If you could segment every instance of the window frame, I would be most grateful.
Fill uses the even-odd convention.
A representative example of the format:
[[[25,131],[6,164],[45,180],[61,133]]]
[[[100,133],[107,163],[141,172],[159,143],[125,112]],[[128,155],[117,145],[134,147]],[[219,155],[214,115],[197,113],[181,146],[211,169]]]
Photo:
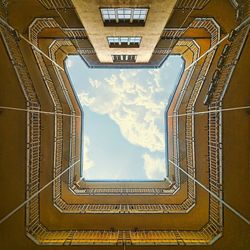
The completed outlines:
[[[146,21],[148,16],[149,11],[149,7],[100,7],[99,9],[100,13],[104,26],[145,26]],[[119,12],[118,14],[119,9],[123,9],[124,12],[126,9],[130,9],[131,10],[130,14],[127,14],[128,15],[131,17],[122,19],[121,17],[119,20]],[[145,15],[144,19],[135,19],[134,16],[134,11],[138,10],[137,9],[141,10],[146,11]],[[112,14],[112,16],[115,15],[115,18],[109,19],[105,19],[104,17],[103,10],[106,10],[104,9],[108,10],[108,9],[112,10],[113,9],[114,10],[114,14]],[[145,14],[135,14],[138,15],[143,15]],[[108,17],[110,14],[107,13]],[[122,14],[125,15],[127,15],[126,14]]]
[[[139,48],[142,40],[142,37],[140,36],[107,36],[107,38],[108,44],[110,48]],[[117,42],[115,41],[112,42],[109,40],[113,38],[113,39],[117,39]],[[123,42],[122,39],[124,39],[127,38],[128,40],[127,42]],[[133,42],[133,40],[138,40],[138,42]]]
[[[133,54],[113,54],[111,56],[114,64],[115,63],[135,63],[137,58],[137,55]],[[119,60],[118,58],[118,60],[115,58],[120,56],[122,56],[122,57],[126,56],[130,57],[130,56],[134,59],[128,60]]]

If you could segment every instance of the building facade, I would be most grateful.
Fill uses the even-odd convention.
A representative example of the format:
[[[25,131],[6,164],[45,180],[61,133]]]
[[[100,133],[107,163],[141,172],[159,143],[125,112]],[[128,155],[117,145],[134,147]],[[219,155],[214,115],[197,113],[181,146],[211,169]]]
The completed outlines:
[[[182,247],[189,249],[248,249],[250,245],[249,238],[249,206],[249,122],[249,54],[250,2],[246,0],[188,0],[138,1],[32,0],[2,0],[0,9],[1,53],[0,129],[1,146],[0,169],[1,201],[0,246],[4,249],[38,249],[45,246],[49,249],[77,247],[83,249],[176,249]],[[184,71],[166,112],[168,155],[168,172],[164,181],[142,182],[102,182],[86,181],[81,175],[82,123],[83,112],[69,79],[65,65],[67,55],[78,54],[89,68],[160,68],[169,55],[181,55],[185,63]],[[223,204],[224,200],[243,215],[243,220]],[[6,215],[20,204],[21,208],[7,219]]]

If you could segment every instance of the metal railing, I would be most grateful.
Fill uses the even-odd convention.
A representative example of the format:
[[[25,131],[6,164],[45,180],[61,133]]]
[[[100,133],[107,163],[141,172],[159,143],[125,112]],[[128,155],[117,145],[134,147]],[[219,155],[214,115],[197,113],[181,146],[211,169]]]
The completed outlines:
[[[177,116],[179,112],[180,106],[183,100],[186,90],[189,85],[191,77],[194,71],[194,67],[190,68],[183,76],[183,83],[177,99],[173,107],[173,115],[175,116],[170,119],[172,130],[172,151],[169,152],[169,156],[175,164],[180,165],[179,144],[180,139],[179,134],[179,117]],[[193,60],[197,59],[199,55],[199,46],[193,41],[179,41],[176,45],[177,47],[180,46],[187,48],[188,50],[192,52],[193,56]],[[188,192],[187,190],[188,196],[188,202],[192,201],[193,205],[195,202],[195,186],[193,181],[188,180],[187,182]],[[193,164],[187,156],[187,166],[191,175],[193,175],[195,170],[195,164]],[[194,149],[193,145],[190,145],[187,140],[185,143],[186,147],[187,155],[194,154]],[[175,181],[177,186],[180,186],[180,181],[179,170],[174,167],[175,176],[178,177]],[[188,133],[187,129],[184,133]],[[171,135],[171,130],[168,134]],[[173,167],[170,164],[169,167]]]
[[[161,35],[161,39],[166,39],[164,38],[171,39],[175,38],[177,39],[181,37],[185,31],[187,29],[183,28],[164,28],[164,29]]]
[[[195,9],[201,9],[205,7],[208,3],[211,0],[178,0],[176,6],[175,4],[175,9],[191,9],[195,6],[194,10]]]
[[[51,19],[36,19],[32,24],[30,31],[30,36],[35,40],[31,41],[35,44],[37,44],[37,34],[42,30],[48,27],[59,26]],[[56,138],[54,146],[55,150],[54,163],[54,176],[58,175],[62,171],[61,166],[62,153],[61,136],[58,141]],[[171,193],[159,188],[146,189],[144,188],[137,188],[130,189],[123,189],[122,192],[134,194],[145,194],[146,191],[148,195],[156,194],[160,194],[165,195]],[[76,157],[75,150],[76,143],[75,142],[75,138],[76,132],[75,133],[76,122],[74,116],[71,119],[71,135],[70,140],[71,144],[70,149],[71,154],[70,157],[70,163]],[[121,190],[110,189],[104,188],[95,188],[97,189],[85,190],[81,193],[88,195],[98,194],[102,195],[106,193],[111,193],[111,195],[121,195]],[[61,74],[63,73],[58,71],[57,67],[54,67],[56,74],[69,106],[71,110],[71,114],[73,115],[76,114],[71,101],[65,86]],[[60,195],[61,191],[61,182],[60,178],[54,182],[54,187],[53,193],[54,195],[55,205],[59,207],[61,199]],[[43,75],[46,75],[45,80],[51,79],[51,78],[44,62],[40,56],[37,59],[38,64]],[[54,93],[53,87],[48,89],[51,93],[51,96],[54,100],[55,107],[60,106],[59,104],[57,96]],[[58,125],[58,120],[55,120],[55,138],[58,137],[56,132],[61,130],[62,125],[60,122]],[[55,47],[51,46],[50,49],[52,59],[56,59],[55,58],[54,54],[59,47],[57,43]],[[63,46],[67,46],[72,45],[69,41],[57,41]],[[160,204],[157,213],[160,207],[162,208],[162,212],[166,212],[166,209],[172,208],[171,206],[164,206],[164,209]],[[79,211],[77,212],[81,212],[85,206],[84,204],[82,205],[78,205]],[[71,183],[73,183],[72,178],[75,174],[69,171],[71,173],[70,177]],[[66,209],[75,208],[75,205],[68,205]],[[114,212],[119,213],[118,209],[114,210],[110,210],[109,213],[113,213]],[[147,212],[147,210],[141,208],[139,212]],[[104,206],[103,210],[104,214],[107,210]],[[135,208],[130,210],[131,213],[135,211]],[[35,26],[37,20],[39,28]],[[177,207],[172,207],[175,212]],[[186,209],[186,204],[184,204],[184,209]],[[46,24],[47,20],[49,22],[47,26]],[[34,35],[33,29],[36,33]],[[59,209],[62,210],[62,208]]]
[[[57,23],[51,18],[38,18],[31,24],[32,30],[30,36],[33,40],[34,44],[38,44],[37,39],[37,34],[42,30],[46,28],[59,27]],[[112,195],[117,193],[115,189],[111,189],[97,188],[89,192],[84,190],[80,190],[77,192],[76,186],[74,186],[74,168],[69,171],[70,175],[69,181],[69,185],[76,194],[80,194],[79,193],[89,195],[89,194],[93,195],[94,194],[99,195],[97,194],[104,195],[103,190],[110,191]],[[70,144],[71,144],[70,149],[70,160],[71,162],[77,158],[76,151],[76,143],[75,139],[76,131],[76,121],[73,116],[71,119],[71,130],[70,135],[71,133]],[[62,89],[68,104],[69,100],[68,94],[63,82],[61,74],[63,73],[58,71],[57,67],[54,67],[57,76]],[[70,41],[65,41],[59,40],[61,41],[57,41],[57,45],[51,50],[51,57],[55,58],[53,54],[58,48],[58,44],[66,46],[70,44],[72,45]],[[143,193],[143,189],[130,189],[128,194],[133,195],[137,193]],[[57,191],[61,190],[60,187],[60,178],[55,184]],[[154,188],[156,189],[149,189],[151,190],[149,194],[150,196],[152,193],[152,191],[156,191],[156,193],[161,193],[161,189]],[[44,67],[43,68],[44,73],[49,71],[44,68],[47,66],[39,62],[40,67]],[[72,115],[74,115],[74,111],[71,104],[69,104],[70,109]],[[57,172],[60,171],[59,168],[60,164],[55,163],[54,166],[58,166]],[[72,29],[74,30],[70,32],[72,36],[72,32],[77,32],[77,29]],[[163,192],[163,194],[168,193],[168,194],[171,192]],[[58,193],[54,195],[58,197]],[[48,74],[47,78],[51,77]]]
[[[210,244],[219,237],[220,237],[222,228],[222,207],[220,203],[212,197],[210,197],[209,210],[210,208],[209,219],[209,223],[199,231],[190,231],[186,230],[182,231],[178,230],[164,231],[166,230],[158,231],[116,231],[112,232],[110,231],[103,233],[106,237],[100,237],[96,244],[103,243],[107,237],[110,239],[109,244],[136,244],[140,245],[145,244],[153,245],[162,244],[187,245],[195,245]],[[214,153],[209,152],[209,157],[213,163],[209,165],[210,169],[210,177],[209,182],[211,191],[221,196],[221,158],[222,154],[218,151]],[[67,242],[67,244],[82,243],[82,236],[85,235],[84,242],[90,244],[91,244],[93,238],[95,242],[100,231],[88,232],[89,234],[85,234],[82,232],[74,231],[72,232],[68,232],[67,236],[63,237],[63,232],[54,232],[53,239],[55,239],[56,243],[61,242]],[[221,139],[221,129],[212,129],[211,124],[220,124],[221,120],[219,117],[220,113],[215,120],[209,119],[209,138],[215,142],[213,143],[220,143]],[[242,48],[242,44],[244,44],[244,40],[241,40],[237,55],[239,54]],[[220,92],[219,102],[223,98],[224,88]],[[228,73],[229,80],[223,82],[225,87],[226,82],[230,80],[231,75]],[[249,27],[244,31],[245,37],[249,30]],[[74,236],[78,235],[78,239]],[[233,41],[236,42],[237,38]]]
[[[70,9],[74,8],[73,4],[72,4],[71,0],[38,0],[45,8],[50,9],[55,9],[55,7],[58,9]]]
[[[163,204],[155,205],[156,211],[151,211],[154,206],[148,205],[138,205],[128,204],[127,206],[123,206],[119,204],[111,206],[106,206],[110,208],[108,211],[105,206],[101,205],[98,206],[98,210],[92,208],[95,206],[83,204],[77,204],[79,205],[71,204],[69,205],[61,200],[59,192],[54,196],[56,197],[55,204],[60,211],[68,213],[70,212],[75,213],[87,212],[92,213],[113,213],[128,212],[132,213],[137,212],[143,213],[151,212],[149,213],[155,212],[159,213],[170,212],[187,212],[190,207],[189,201],[185,202],[181,205],[177,205],[169,206]],[[168,190],[161,188],[93,188],[95,189],[88,188],[80,190],[76,190],[76,194],[85,195],[102,195],[107,194],[112,195],[131,194],[136,195],[138,194],[143,195],[147,194],[148,195],[162,195],[171,194],[170,190]],[[72,46],[72,44],[66,41],[57,41],[50,47],[51,55],[55,60],[55,56],[51,53],[55,53],[61,46]],[[60,181],[56,182],[58,192],[61,190],[59,184],[60,186],[59,182]],[[63,74],[63,72],[59,72],[55,66],[55,70],[58,71],[58,74]],[[85,208],[88,207],[88,209]]]
[[[19,82],[26,101],[26,108],[28,111],[26,114],[26,132],[27,130],[26,139],[26,191],[25,189],[27,199],[32,196],[36,193],[40,186],[39,175],[39,171],[41,155],[40,145],[41,143],[41,137],[40,133],[41,127],[41,117],[40,113],[31,112],[29,111],[35,110],[40,111],[40,104],[32,81],[22,55],[18,42],[19,41],[17,35],[4,27],[2,28],[0,25],[0,29],[3,40],[11,62],[13,66]],[[35,225],[39,224],[39,198],[35,196],[26,206],[26,224],[28,228]],[[6,12],[4,11],[5,7],[0,2],[0,16],[6,20]]]
[[[76,194],[93,195],[100,195],[107,194],[112,195],[131,194],[136,195],[138,194],[145,195],[145,193],[149,195],[157,194],[158,195],[166,195],[166,193],[171,194],[164,189],[156,188],[125,188],[95,188],[93,189],[88,189],[76,190]],[[187,199],[182,204],[171,206],[167,206],[163,204],[159,204],[155,212],[162,212],[160,213],[168,212],[172,213],[173,212],[177,212],[181,213],[189,211],[193,204],[190,204],[190,199]],[[76,212],[74,213],[85,211],[86,204],[79,204],[81,205],[72,204],[70,205],[64,204],[66,202],[61,201],[59,193],[56,196],[56,205],[60,211],[69,212]],[[137,205],[138,210],[132,209],[133,205],[128,205],[130,213],[136,212],[147,213],[149,210],[152,214],[152,205],[147,208],[142,205],[140,209]],[[103,206],[103,209],[101,209],[102,206],[99,206],[99,212],[105,213],[110,212],[108,213],[120,213],[120,204],[115,205],[117,206],[113,206],[111,210],[109,211]],[[194,199],[194,190],[189,189],[189,193],[191,199],[192,197],[192,202]],[[68,45],[64,42],[58,40],[57,44],[61,44],[61,46]],[[124,212],[128,211],[127,210],[127,206],[125,210],[124,205],[123,208]],[[95,210],[92,212],[97,213],[97,211]],[[187,43],[191,46],[190,42]],[[89,211],[91,212],[90,208],[87,212]],[[191,184],[188,185],[191,186]],[[60,188],[57,189],[60,190]],[[63,204],[65,205],[61,206]]]
[[[41,27],[41,31],[43,28],[45,27]],[[108,189],[104,190],[107,191],[107,190]],[[136,191],[138,191],[137,189]]]
[[[81,121],[75,117],[76,113],[76,111],[72,102],[68,89],[66,88],[64,80],[62,75],[63,73],[59,71],[59,70],[54,64],[53,67],[62,90],[68,106],[70,110],[71,117],[67,119],[70,119],[70,136],[69,140],[70,144],[69,146],[70,150],[69,157],[69,163],[72,164],[78,159],[77,153],[76,136],[76,128],[77,122],[81,124]],[[59,42],[55,40],[50,46],[49,49],[49,54],[51,58],[56,62],[56,58],[55,54],[58,49],[63,45],[64,46],[72,46],[71,42],[67,40]],[[60,197],[61,187],[61,181],[59,178],[54,184],[54,199],[55,197],[59,198]],[[74,185],[74,183],[73,183],[75,167],[79,168],[80,162],[79,164],[73,168],[69,170],[69,185],[70,187]]]
[[[239,30],[235,31],[234,29],[229,36],[229,40],[233,40],[225,45],[221,55],[218,61],[217,68],[214,74],[208,90],[208,92],[205,98],[204,103],[209,106],[209,109],[213,109],[220,108],[222,99],[231,78],[231,76],[239,59],[242,49],[246,40],[247,33],[249,30],[249,24]],[[223,96],[221,96],[223,92]]]
[[[67,245],[74,244],[116,244],[123,242],[137,244],[179,244],[177,245],[209,244],[213,239],[220,232],[218,228],[218,222],[221,218],[221,205],[214,199],[210,197],[210,221],[200,232],[194,231],[180,231],[176,230],[168,231],[82,231],[73,230],[65,231],[49,231],[39,223],[39,198],[34,198],[27,207],[26,213],[28,222],[27,229],[30,237],[40,244],[63,244]],[[28,157],[27,166],[28,175],[27,184],[27,195],[28,197],[38,190],[39,186],[40,138],[40,115],[34,116],[27,112],[28,144],[31,148],[27,148]],[[21,85],[24,90],[25,97],[28,98],[27,106],[32,105],[38,109],[40,108],[32,83],[28,74],[28,71],[22,58],[22,55],[14,36],[5,30],[1,32],[7,49],[15,69]],[[211,161],[210,166],[211,179],[210,179],[211,191],[221,194],[221,188],[218,184],[221,177],[221,172],[218,168],[221,161],[221,150],[217,149],[215,153],[210,152],[209,157]],[[221,126],[218,127],[221,121],[221,113],[214,120],[209,118],[209,138],[216,143],[220,143],[221,139]],[[228,72],[228,77],[226,83],[224,80],[224,88],[221,89],[219,99],[212,100],[210,107],[214,104],[218,108],[224,95],[224,91],[231,76],[231,72]],[[231,51],[237,50],[236,56],[240,55],[245,39],[238,45],[237,35],[231,45]],[[50,83],[48,83],[50,90],[56,104],[57,100]],[[243,29],[245,38],[249,30],[249,27]],[[45,75],[48,72],[44,72],[44,76],[48,82],[49,78]],[[213,177],[216,182],[214,186],[212,183]],[[216,129],[212,129],[213,124],[215,124]],[[214,94],[213,98],[217,97]]]
[[[192,28],[202,28],[206,29],[209,34],[210,32],[211,40],[211,47],[215,45],[219,40],[220,36],[220,28],[216,21],[212,18],[206,17],[202,18],[195,18],[193,22],[191,23],[189,27]]]
[[[250,15],[250,2],[247,0],[231,0],[232,5],[236,10],[236,17],[239,22],[242,22],[247,19]]]
[[[108,213],[117,214],[139,214],[143,213],[149,214],[180,213],[181,206],[177,204],[121,204],[67,204],[63,199],[59,199],[55,206],[57,207],[60,212],[65,213],[78,213],[82,214],[86,213],[95,214],[110,214]],[[195,205],[189,200],[182,205],[182,209],[187,211]]]
[[[200,71],[198,75],[191,94],[186,108],[186,113],[194,113],[196,101],[202,87],[205,81],[207,73],[214,57],[216,50],[213,50],[207,54],[204,60]],[[218,237],[221,233],[222,221],[221,204],[217,200],[210,196],[209,217],[209,225],[205,226],[203,230],[210,230],[214,237]],[[210,33],[211,39],[211,45],[209,46],[213,46],[218,42],[220,38],[220,29],[217,23],[212,19],[206,19],[202,18],[194,21],[190,26],[194,28],[204,28]],[[195,146],[194,129],[194,125],[195,119],[194,115],[190,115],[186,117],[186,132],[187,148],[193,148],[193,150]],[[209,177],[209,181],[210,185],[216,185],[221,187],[222,183],[222,179],[210,174]],[[188,171],[191,166],[195,164],[194,152],[187,151],[188,167]],[[209,170],[211,174],[210,165]],[[221,170],[216,169],[217,172]],[[191,171],[191,172],[195,169],[192,169]]]
[[[88,37],[85,29],[83,28],[63,28],[64,33],[67,35],[68,39],[83,39]]]
[[[62,106],[53,81],[47,68],[43,56],[33,48],[33,52],[35,56],[36,61],[41,73],[44,82],[48,90],[51,99],[53,103],[54,109],[53,111],[60,115],[54,115],[54,158],[53,162],[54,168],[53,174],[54,178],[59,175],[62,171],[63,147],[63,117],[59,114],[63,113]],[[35,19],[29,29],[29,33],[30,41],[34,44],[38,45],[38,34],[44,29],[50,27],[58,27],[58,24],[54,21],[50,19],[46,23],[41,19]],[[56,191],[61,193],[60,186],[58,187],[57,183],[59,182],[58,179],[53,183],[54,187],[53,192],[54,196],[56,195]]]
[[[216,50],[213,50],[207,54],[203,62],[199,73],[196,80],[186,107],[186,113],[190,114],[194,112],[195,108],[196,101],[203,85],[205,81],[207,73],[209,69],[215,54]],[[195,178],[195,127],[194,129],[195,123],[195,119],[194,115],[190,115],[186,117],[186,135],[187,159],[187,172]],[[197,18],[190,24],[190,28],[202,28],[206,29],[209,33],[211,38],[211,47],[219,41],[220,37],[220,29],[217,23],[211,18]],[[189,177],[188,182],[192,183],[193,182]],[[192,184],[195,186],[195,183]],[[197,64],[196,67],[197,69]]]
[[[114,195],[121,194],[124,192],[130,192],[133,190],[133,193],[141,193],[141,194],[147,190],[147,192],[152,192],[153,189],[122,189],[123,190],[117,189],[107,189],[103,188],[105,189],[85,189],[81,192],[78,192],[78,194],[95,194],[95,195],[99,193],[101,195],[105,193],[113,193]],[[189,186],[190,188],[192,185],[193,189],[189,188],[188,192],[192,201],[194,201],[195,193],[194,185],[192,181],[188,180]],[[210,29],[212,26],[207,20],[201,19],[203,20],[199,22],[198,23],[196,19],[196,25],[194,24],[191,26],[195,28],[197,24],[201,27],[205,26],[206,28],[207,24]],[[193,160],[189,161],[188,166],[191,174],[193,175],[194,173],[194,165]],[[187,210],[187,204],[191,205],[190,204],[190,200],[189,200],[178,207],[180,208],[179,212],[181,212],[181,210]],[[202,73],[207,71],[208,68],[210,64],[209,64],[206,59],[205,62],[202,68]],[[190,155],[188,152],[188,158],[194,157],[194,147],[193,145],[190,147],[186,146],[191,151]],[[86,206],[84,205],[79,205],[77,206],[80,212],[84,210]],[[121,205],[117,204],[117,209],[113,209],[110,211],[111,213],[116,212],[120,212],[120,210],[118,207]],[[181,45],[188,43],[190,48],[192,48],[192,43],[190,42],[185,41],[184,43],[180,41]],[[68,211],[65,212],[70,212],[70,206],[65,205],[62,209],[64,209],[67,207]],[[163,190],[159,192],[158,190],[156,191],[160,196],[160,194],[164,194]],[[211,60],[210,56],[207,56],[208,59]],[[176,209],[172,211],[177,211],[177,207],[175,206]],[[143,209],[139,209],[138,211],[143,211]],[[215,36],[211,33],[211,37]],[[176,139],[176,143],[178,143],[178,139]],[[75,208],[75,204],[71,206]],[[162,205],[158,205],[163,207],[164,205],[160,204]],[[176,150],[179,148],[177,145]],[[104,207],[104,213],[106,209]],[[172,210],[173,207],[170,206]],[[212,18],[211,21],[213,21]],[[147,211],[146,208],[145,211]],[[214,32],[215,28],[213,31]],[[177,124],[179,123],[174,123]]]
[[[244,45],[246,41],[250,28],[250,24],[249,24],[239,30],[229,39],[231,40],[230,44],[224,46],[227,48],[221,56],[224,58],[222,64],[220,63],[219,73],[217,73],[218,77],[215,82],[212,94],[209,101],[209,110],[221,110],[223,105],[223,101],[224,95],[230,81],[235,68],[238,61]],[[222,112],[208,113],[208,132],[209,138],[208,142],[209,154],[208,158],[209,166],[209,173],[210,177],[209,182],[209,186],[210,190],[218,196],[222,198]],[[220,225],[222,225],[222,219],[216,220],[211,216],[217,212],[216,207],[217,206],[221,207],[218,201],[211,197],[211,202],[215,207],[211,207],[210,220],[211,220]],[[222,213],[222,207],[221,209],[220,213]]]

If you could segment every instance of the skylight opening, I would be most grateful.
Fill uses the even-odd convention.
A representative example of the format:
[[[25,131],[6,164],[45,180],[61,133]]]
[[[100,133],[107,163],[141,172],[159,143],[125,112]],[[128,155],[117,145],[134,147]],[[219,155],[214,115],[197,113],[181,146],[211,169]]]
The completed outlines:
[[[178,84],[184,68],[184,61],[181,56],[174,55],[168,57],[160,69],[89,69],[79,56],[71,55],[66,59],[65,66],[72,85],[76,93],[81,104],[84,115],[83,126],[82,149],[83,163],[82,176],[85,180],[94,181],[92,180],[140,181],[163,180],[167,175],[167,153],[165,111]]]

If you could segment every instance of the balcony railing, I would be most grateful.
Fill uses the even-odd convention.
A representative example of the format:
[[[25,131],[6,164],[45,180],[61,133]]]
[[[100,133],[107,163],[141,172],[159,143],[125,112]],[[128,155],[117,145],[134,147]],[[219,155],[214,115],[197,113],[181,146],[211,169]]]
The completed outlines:
[[[38,37],[34,32],[37,34],[42,30],[48,27],[57,26],[57,24],[53,23],[54,21],[50,19],[49,20],[45,19],[43,24],[43,19],[37,19],[39,28],[34,26],[34,29],[30,29],[31,33],[30,36],[34,39]],[[75,151],[75,132],[73,134],[72,129],[75,131],[75,117],[71,117],[71,139],[70,137],[71,144],[70,149],[71,147],[71,154],[70,159],[76,158]],[[133,194],[139,193],[143,194],[146,192],[161,194],[166,195],[167,192],[161,189],[145,189],[139,188],[141,189],[133,189],[121,190],[123,191],[130,192]],[[60,83],[62,89],[63,89],[64,93],[69,105],[72,112],[71,111],[72,116],[75,112],[72,108],[72,104],[69,97],[62,79],[61,72],[58,71],[57,67],[54,67]],[[61,182],[62,181],[58,179],[54,184],[54,198],[56,202],[57,208],[60,203]],[[104,188],[100,189],[91,189],[89,193],[88,190],[83,194],[88,194],[93,195],[96,191],[101,195],[108,192],[113,194],[120,194],[121,192],[117,193],[115,189],[107,189]],[[54,161],[55,170],[55,174],[59,174],[61,170],[61,154],[56,153],[55,162]],[[37,61],[42,72],[46,72],[46,79],[51,79],[45,65],[43,61],[37,60]],[[67,206],[64,206],[64,208],[71,209],[72,212],[76,207],[79,209],[78,212],[83,211],[83,208],[87,206],[84,205],[71,205]],[[157,207],[161,208],[162,213],[168,209],[173,209],[175,212],[177,209],[175,205],[175,207],[169,206],[160,205]],[[56,139],[55,144],[55,148],[62,151],[61,146]],[[61,41],[63,44],[63,46],[68,45],[73,45],[68,41]],[[114,210],[115,209],[108,211],[111,213],[115,212],[117,213],[121,212],[118,209]],[[104,205],[102,210],[100,210],[101,206],[99,206],[99,210],[104,213],[107,210]],[[147,212],[146,208],[141,208],[139,212]],[[130,209],[130,213],[135,212],[135,209]],[[185,210],[188,203],[183,205]],[[37,44],[37,40],[33,40],[34,43]],[[55,53],[57,46],[53,50]],[[52,54],[51,52],[52,58],[56,58]],[[33,21],[32,28],[35,23]],[[158,212],[159,208],[154,212]],[[48,25],[45,24],[48,20]],[[53,89],[51,90],[54,94]],[[55,119],[55,124],[57,121]],[[90,210],[89,208],[86,212]],[[58,128],[58,125],[55,126]],[[150,211],[152,212],[152,208]],[[73,174],[70,175],[73,176]]]
[[[162,204],[156,205],[145,205],[129,204],[124,206],[119,204],[111,206],[107,205],[75,204],[68,204],[61,200],[59,192],[54,197],[57,208],[62,212],[71,213],[166,213],[164,212],[172,213],[188,211],[190,208],[190,203],[191,202],[187,201],[180,205],[174,205],[170,206]],[[161,188],[93,188],[85,188],[87,189],[78,190],[77,193],[79,195],[102,195],[107,194],[111,195],[132,194],[137,195],[135,194],[146,195],[144,194],[153,195],[162,195],[171,194],[170,190],[168,190]],[[62,46],[71,46],[73,45],[66,41],[57,41],[53,43],[53,46],[50,46],[51,53],[51,57],[55,59],[55,55],[52,55]],[[61,190],[59,181],[57,181],[58,187],[59,188],[55,188],[59,191]],[[56,74],[63,74],[63,72],[59,71],[55,66],[55,70],[59,72]],[[152,209],[155,208],[155,211]],[[62,77],[59,78],[62,79]]]
[[[206,18],[195,18],[193,22],[191,23],[189,27],[192,28],[203,28],[207,30],[211,37],[211,47],[215,45],[219,40],[220,34],[220,28],[216,21],[212,18],[210,18],[204,17]]]
[[[62,199],[58,199],[56,206],[60,212],[65,213],[78,213],[85,214],[83,213],[98,214],[111,214],[109,213],[116,214],[148,214],[171,213],[177,213],[179,214],[181,209],[188,211],[194,205],[190,199],[181,206],[177,204],[143,204],[68,204],[64,201]]]
[[[27,131],[26,142],[27,147],[26,150],[26,171],[27,175],[26,184],[26,197],[27,199],[35,194],[39,188],[39,171],[41,156],[41,152],[40,148],[41,142],[40,136],[41,124],[41,120],[40,113],[30,111],[40,111],[40,104],[30,76],[27,67],[25,63],[18,43],[17,36],[12,32],[4,27],[3,28],[0,26],[1,35],[9,56],[12,63],[18,79],[26,101],[26,108],[28,111],[26,114],[26,126]],[[39,221],[39,200],[38,195],[27,204],[26,208],[26,222],[28,226],[38,225]],[[1,17],[6,20],[6,12],[4,12],[4,7],[1,2],[0,5],[1,6],[0,13]]]
[[[185,28],[165,28],[162,33],[161,35],[161,39],[167,38],[170,39],[176,38],[176,39],[180,38],[185,31]]]
[[[233,30],[229,37],[230,43],[225,45],[223,50],[221,56],[218,61],[217,69],[214,73],[212,80],[210,84],[208,92],[204,101],[205,104],[209,106],[210,109],[220,108],[223,97],[230,80],[233,72],[238,61],[243,47],[246,40],[247,33],[249,30],[249,25],[245,25],[242,29],[238,30]]]
[[[64,113],[62,107],[59,97],[55,88],[54,83],[46,66],[43,56],[33,48],[33,52],[42,76],[44,82],[47,88],[54,106],[54,112],[59,115],[54,115],[54,165],[54,171],[53,173],[54,177],[58,176],[62,171],[63,147],[63,118],[60,114]],[[40,19],[38,22],[38,26],[34,25],[30,26],[29,35],[30,33],[30,41],[34,44],[38,44],[37,35],[44,29],[50,27],[57,26],[57,23],[52,20],[48,20],[48,22],[44,22]],[[60,191],[60,186],[56,185],[59,181],[57,179],[54,184],[54,188],[53,192],[56,196],[56,191]],[[34,30],[32,29],[34,26]]]
[[[201,88],[205,80],[206,75],[212,61],[215,52],[213,49],[206,57],[193,88],[192,92],[187,105],[186,110],[187,113],[192,113],[194,110],[195,104]],[[191,175],[193,175],[195,169],[194,148],[194,116],[192,115],[186,117],[186,136],[187,158],[187,165]],[[211,39],[211,46],[218,42],[220,34],[219,33],[219,27],[215,21],[211,18],[197,18],[188,26],[191,28],[205,28],[210,33]],[[183,88],[179,97],[175,110],[175,114],[178,114],[177,110],[178,110],[183,98],[185,91],[186,93],[187,85],[183,87]],[[174,123],[173,126],[174,128],[178,127],[178,117],[175,118],[177,119],[173,119]],[[178,143],[178,138],[176,138],[176,150],[179,148]],[[178,165],[179,163],[177,160],[176,164]],[[176,162],[176,155],[174,159]],[[189,84],[189,80],[187,83]],[[175,133],[178,134],[178,132]]]
[[[166,231],[111,231],[82,231],[72,230],[50,231],[39,223],[39,196],[31,200],[27,206],[26,213],[26,217],[27,229],[29,237],[39,244],[59,244],[63,245],[80,244],[109,244],[113,245],[121,243],[131,244],[151,244],[155,245],[160,244],[190,245],[199,244],[208,244],[221,232],[218,225],[221,225],[221,211],[222,207],[220,203],[212,197],[210,197],[210,206],[209,223],[199,231],[180,231],[176,230]],[[27,194],[27,198],[38,191],[39,187],[40,140],[40,115],[36,113],[27,112]],[[1,33],[9,55],[12,62],[27,101],[27,108],[31,110],[35,109],[40,110],[40,106],[30,77],[17,42],[12,34],[7,30],[1,28]],[[214,143],[216,151],[209,151],[209,159],[210,177],[209,181],[211,191],[221,196],[221,148],[219,147],[222,141],[221,134],[222,118],[221,113],[211,113],[209,116],[209,144]],[[210,102],[209,108],[221,108],[221,102],[223,98],[225,90],[232,75],[235,65],[225,66],[222,67],[218,83]],[[249,25],[239,30],[232,42],[231,41],[228,57],[232,56],[232,58],[238,59],[249,31]],[[54,99],[55,107],[58,101],[54,92],[46,71],[43,71],[44,77],[48,83],[48,88],[51,92],[51,95]]]
[[[186,113],[190,114],[194,113],[196,101],[199,95],[201,89],[205,81],[207,73],[212,62],[216,50],[213,50],[207,54],[201,67],[200,71],[194,84],[194,86],[186,107]],[[186,134],[187,156],[187,167],[188,173],[194,176],[195,172],[195,132],[194,128],[195,116],[193,115],[188,115],[186,118]],[[210,34],[211,40],[211,47],[218,42],[220,38],[220,29],[217,23],[211,18],[197,18],[191,23],[190,28],[203,28],[207,30]],[[189,182],[193,182],[190,180],[189,178]],[[196,67],[197,69],[197,64]]]
[[[152,189],[146,188],[148,189],[137,188],[131,189],[133,188],[127,189],[125,188],[121,189],[111,188],[107,189],[103,188],[97,188],[93,189],[84,189],[79,192],[78,190],[77,194],[84,194],[97,195],[110,194],[115,195],[132,193],[130,194],[145,194],[145,193],[149,194],[165,195],[166,191],[163,189]],[[158,207],[163,209],[157,209],[156,212],[181,212],[188,211],[192,207],[189,199],[180,205],[170,206],[166,206],[163,204],[158,205]],[[58,207],[61,211],[70,212],[79,212],[86,211],[86,205],[82,204],[83,205],[68,205],[66,204],[62,206],[62,202],[60,200],[60,195],[58,194],[54,197],[56,197],[56,202],[59,207]],[[141,206],[136,212],[148,212],[153,213],[149,205],[147,210],[145,206]],[[108,213],[117,213],[121,212],[119,208],[121,206],[118,204],[116,209],[112,208]],[[193,201],[195,194],[193,189],[189,189],[189,195]],[[99,212],[106,213],[108,212],[104,206],[102,210],[100,205],[99,208]],[[130,210],[128,212],[133,213],[137,210],[131,209],[133,205],[129,206]],[[61,41],[60,41],[61,46],[68,45]],[[192,185],[190,180],[188,185],[194,187],[193,182]],[[127,208],[123,211],[127,213]],[[185,42],[185,43],[193,44],[189,42]],[[88,209],[87,212],[92,210]],[[57,190],[61,190],[58,187]],[[57,68],[54,69],[57,70]],[[169,209],[169,211],[166,210]]]
[[[72,4],[71,0],[38,0],[42,5],[48,9],[56,9],[54,8],[61,9],[70,9],[74,8],[73,4]]]
[[[178,9],[202,9],[207,5],[210,0],[178,0],[176,5],[175,8]]]
[[[193,74],[194,67],[190,68],[183,76],[184,82],[178,95],[178,97],[174,105],[173,115],[175,116],[169,119],[172,125],[172,143],[173,147],[172,148],[172,152],[169,152],[169,156],[176,165],[180,165],[179,144],[180,139],[179,124],[179,117],[178,117],[180,106],[182,102],[187,88],[190,82],[190,79]],[[199,55],[199,46],[193,41],[180,41],[176,43],[176,47],[180,46],[181,47],[186,47],[192,52],[193,56],[192,60],[196,60]],[[194,148],[186,139],[185,143],[186,147],[187,160],[186,158],[188,171],[193,177],[195,170],[195,166],[194,162],[190,160],[189,154],[194,155]],[[190,200],[194,205],[195,199],[195,186],[193,182],[188,179],[187,183],[188,189],[187,194],[188,192],[188,197],[187,201],[189,204]],[[170,164],[169,167],[173,167],[175,172],[176,180],[176,184],[179,188],[180,182],[179,170]],[[188,127],[184,133],[188,133]],[[185,140],[185,138],[182,139]]]

